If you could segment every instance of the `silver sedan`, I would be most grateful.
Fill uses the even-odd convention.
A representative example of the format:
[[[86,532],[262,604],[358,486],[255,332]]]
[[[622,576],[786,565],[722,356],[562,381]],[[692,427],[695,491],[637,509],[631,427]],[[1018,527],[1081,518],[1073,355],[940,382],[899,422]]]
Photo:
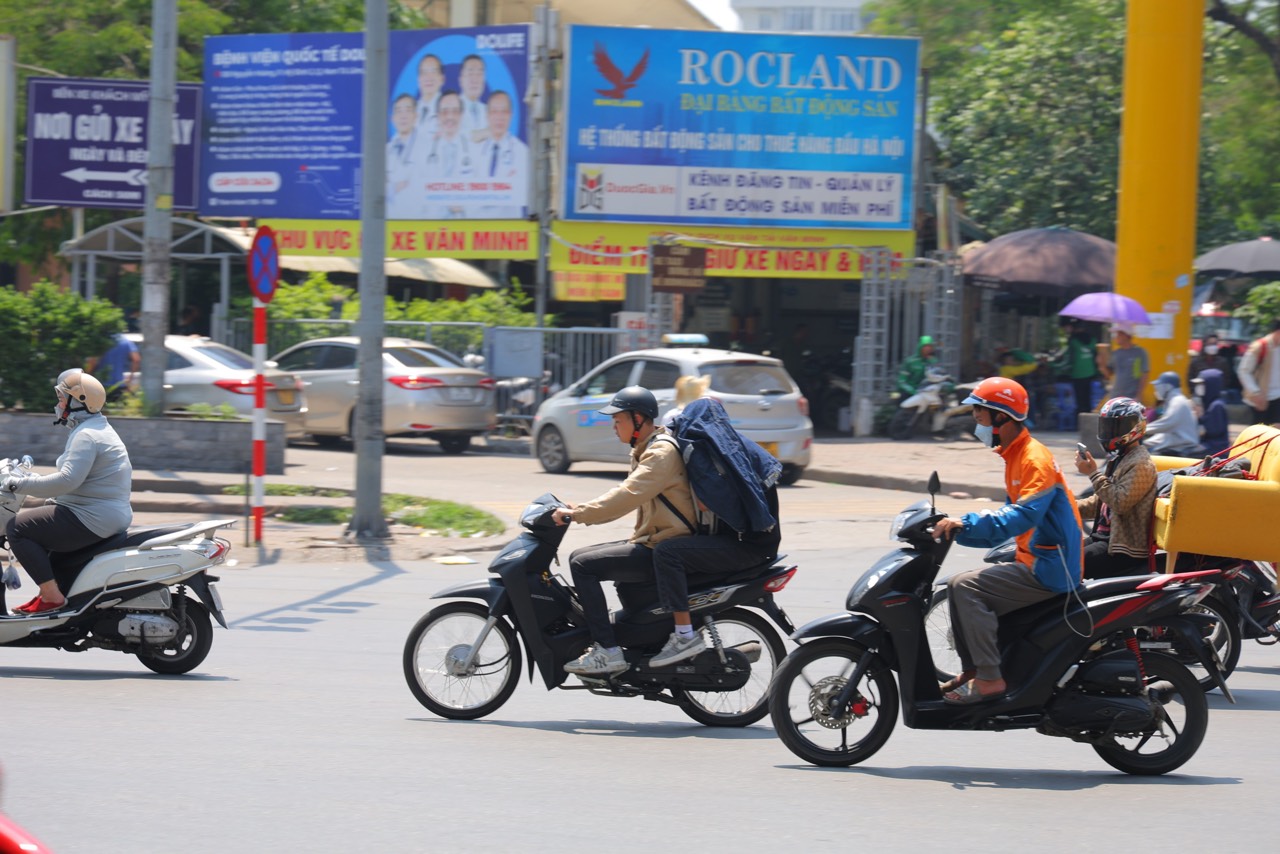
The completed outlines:
[[[384,408],[383,430],[387,436],[420,435],[438,440],[444,453],[463,453],[469,446],[472,438],[493,428],[496,424],[495,381],[483,372],[466,366],[457,357],[429,343],[403,338],[383,339]],[[358,385],[357,359],[359,339],[355,337],[333,337],[305,341],[283,351],[272,360],[282,370],[302,377],[308,402],[305,431],[326,445],[352,436]]]
[[[198,403],[212,406],[229,405],[239,414],[248,417],[253,415],[256,374],[252,358],[245,353],[205,337],[170,334],[164,338],[167,360],[164,378],[165,407],[169,410],[187,410]],[[300,378],[265,365],[263,373],[266,388],[265,401],[266,417],[285,422],[286,439],[295,439],[304,436],[304,419],[307,409]],[[128,332],[125,336],[141,347],[142,335]]]

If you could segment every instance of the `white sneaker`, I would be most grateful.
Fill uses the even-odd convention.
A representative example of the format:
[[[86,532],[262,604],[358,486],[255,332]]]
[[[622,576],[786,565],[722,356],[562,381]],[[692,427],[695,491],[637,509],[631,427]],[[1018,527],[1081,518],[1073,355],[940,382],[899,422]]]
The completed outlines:
[[[572,674],[587,675],[610,674],[627,670],[630,666],[620,648],[610,653],[597,643],[593,643],[579,658],[564,665],[565,671]]]
[[[705,643],[700,633],[696,632],[690,637],[683,637],[677,632],[673,632],[664,646],[648,663],[650,667],[664,667],[694,657],[706,649]]]

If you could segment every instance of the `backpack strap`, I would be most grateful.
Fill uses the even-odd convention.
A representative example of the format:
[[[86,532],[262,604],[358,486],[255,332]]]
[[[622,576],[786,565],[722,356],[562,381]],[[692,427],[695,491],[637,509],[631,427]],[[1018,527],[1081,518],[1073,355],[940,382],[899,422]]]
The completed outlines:
[[[691,534],[696,535],[698,530],[675,506],[665,495],[660,493],[657,497],[690,531]]]

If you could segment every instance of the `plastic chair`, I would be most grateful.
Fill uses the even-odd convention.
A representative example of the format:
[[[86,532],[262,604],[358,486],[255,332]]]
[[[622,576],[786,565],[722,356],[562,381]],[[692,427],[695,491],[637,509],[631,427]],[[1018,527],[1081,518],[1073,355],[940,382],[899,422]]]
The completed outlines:
[[[1090,407],[1091,411],[1097,411],[1106,393],[1106,389],[1104,383],[1099,380],[1093,380],[1091,387],[1091,396]]]

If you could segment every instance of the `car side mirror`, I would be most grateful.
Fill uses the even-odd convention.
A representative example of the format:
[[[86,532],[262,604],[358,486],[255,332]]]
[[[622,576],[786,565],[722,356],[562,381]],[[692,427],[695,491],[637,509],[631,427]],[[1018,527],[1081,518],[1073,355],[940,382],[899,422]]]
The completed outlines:
[[[279,367],[278,363],[274,360],[265,360],[263,364],[265,368],[274,369]]]

